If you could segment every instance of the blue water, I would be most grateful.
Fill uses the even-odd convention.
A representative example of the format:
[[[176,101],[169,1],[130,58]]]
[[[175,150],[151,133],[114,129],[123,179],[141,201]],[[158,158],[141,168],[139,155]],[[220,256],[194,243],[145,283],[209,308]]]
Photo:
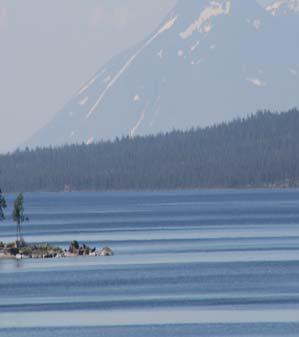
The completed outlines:
[[[193,336],[221,337],[226,336],[299,336],[299,190],[205,190],[201,191],[118,193],[41,193],[25,194],[26,210],[31,221],[24,223],[24,235],[28,242],[47,242],[65,247],[74,239],[96,247],[110,246],[116,255],[110,258],[96,257],[43,260],[0,260],[0,337],[41,336],[61,337],[92,336],[164,336],[168,337]],[[0,241],[13,241],[15,234],[15,225],[9,221],[0,224]],[[13,196],[9,196],[10,213]]]

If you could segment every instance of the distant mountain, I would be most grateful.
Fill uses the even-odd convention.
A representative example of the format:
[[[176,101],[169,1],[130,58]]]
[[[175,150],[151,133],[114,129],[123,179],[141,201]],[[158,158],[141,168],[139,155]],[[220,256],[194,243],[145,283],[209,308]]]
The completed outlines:
[[[42,145],[53,145],[84,142],[88,144],[101,139],[112,139],[118,136],[155,134],[164,131],[203,126],[241,116],[260,109],[285,110],[299,105],[298,89],[299,85],[299,0],[277,0],[265,8],[261,7],[255,0],[220,0],[216,1],[198,0],[179,0],[175,7],[157,30],[135,47],[114,58],[94,75],[78,92],[47,126],[36,133],[25,145],[31,146]]]
[[[128,137],[112,142],[108,141],[96,144],[66,145],[62,147],[20,151],[10,154],[0,156],[0,186],[7,192],[25,191],[120,190],[166,189],[220,187],[299,187],[299,110],[292,110],[286,113],[259,113],[244,119],[237,119],[231,122],[210,127],[183,132],[176,131],[163,135],[139,137]]]

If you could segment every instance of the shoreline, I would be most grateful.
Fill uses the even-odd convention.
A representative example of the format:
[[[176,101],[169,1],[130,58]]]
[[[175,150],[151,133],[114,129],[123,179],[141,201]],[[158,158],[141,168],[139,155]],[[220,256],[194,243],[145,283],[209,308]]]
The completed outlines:
[[[16,257],[13,256],[3,255],[0,254],[0,260],[16,260]]]
[[[268,184],[270,185],[256,185],[232,186],[199,186],[189,187],[167,188],[161,188],[129,189],[114,189],[102,190],[86,189],[78,190],[74,189],[69,191],[63,190],[29,190],[23,193],[43,193],[64,194],[79,193],[139,193],[137,192],[143,193],[166,192],[193,191],[216,191],[218,190],[223,191],[228,190],[226,191],[251,190],[282,190],[280,191],[289,190],[299,190],[299,185],[288,185],[280,184],[274,185]],[[15,191],[4,191],[8,194],[13,194],[18,193]]]

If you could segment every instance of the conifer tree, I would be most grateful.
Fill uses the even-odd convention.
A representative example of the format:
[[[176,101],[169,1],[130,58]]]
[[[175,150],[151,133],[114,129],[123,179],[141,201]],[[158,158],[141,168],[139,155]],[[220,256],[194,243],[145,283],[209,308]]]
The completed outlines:
[[[25,220],[26,219],[24,213],[24,198],[22,193],[18,195],[14,203],[14,207],[12,217],[13,215],[13,220],[16,222],[17,226],[17,232],[16,241],[17,247],[21,247],[25,245],[25,242],[23,237],[22,226],[21,227],[22,224]]]
[[[2,191],[0,187],[0,221],[5,219],[4,209],[7,207],[6,201],[2,193]]]

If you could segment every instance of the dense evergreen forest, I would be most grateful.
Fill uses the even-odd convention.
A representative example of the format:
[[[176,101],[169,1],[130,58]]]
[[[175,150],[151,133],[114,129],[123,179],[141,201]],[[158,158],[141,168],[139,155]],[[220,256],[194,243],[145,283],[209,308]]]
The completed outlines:
[[[212,187],[299,186],[299,110],[294,109],[285,113],[276,114],[268,112],[261,112],[244,119],[240,119],[206,128],[200,128],[187,131],[174,131],[170,133],[153,136],[117,139],[113,142],[102,142],[90,145],[68,145],[57,148],[39,148],[32,150],[18,151],[0,156],[0,186],[7,192],[24,191],[100,190],[201,188]]]

